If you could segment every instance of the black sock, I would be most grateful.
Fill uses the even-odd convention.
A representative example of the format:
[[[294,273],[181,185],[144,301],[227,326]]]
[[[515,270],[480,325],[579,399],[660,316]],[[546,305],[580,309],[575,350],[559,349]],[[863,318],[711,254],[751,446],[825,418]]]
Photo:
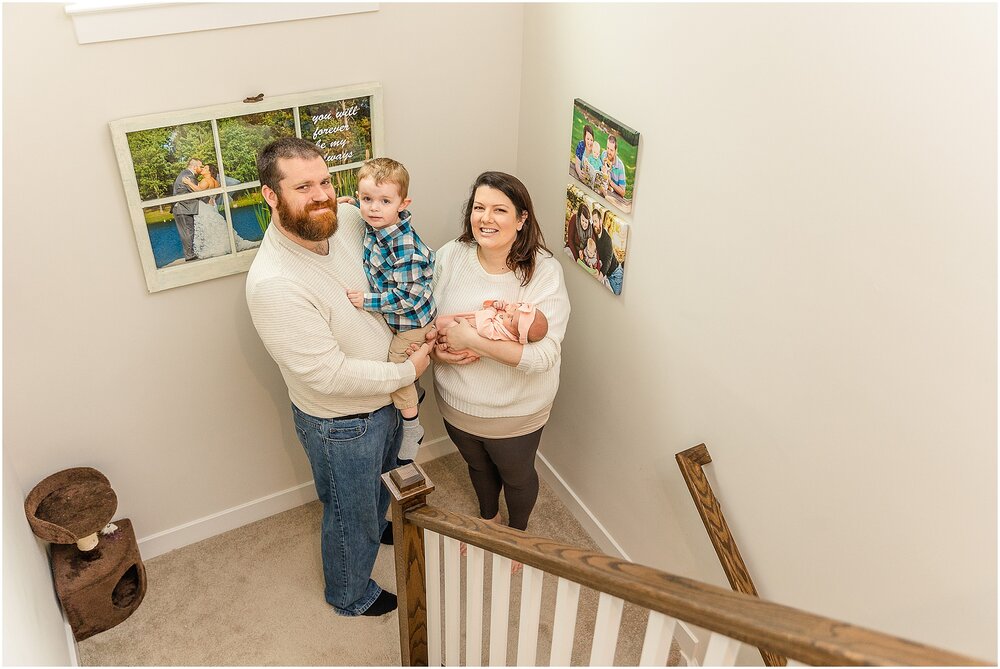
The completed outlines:
[[[384,545],[393,545],[394,541],[393,536],[393,525],[390,520],[382,534],[380,539],[380,543]]]
[[[413,421],[418,419],[419,417],[419,413],[411,418],[408,418],[404,416],[403,419],[405,421]]]
[[[387,591],[383,590],[377,598],[361,615],[368,616],[380,616],[390,612],[396,609],[398,605],[396,595]]]

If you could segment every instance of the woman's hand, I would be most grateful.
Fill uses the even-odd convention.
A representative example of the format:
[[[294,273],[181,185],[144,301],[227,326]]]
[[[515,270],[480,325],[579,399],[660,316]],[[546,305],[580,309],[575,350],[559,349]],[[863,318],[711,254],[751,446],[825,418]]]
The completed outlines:
[[[477,344],[481,338],[479,334],[466,319],[460,318],[439,333],[438,342],[446,344],[451,351],[456,351],[470,348]]]
[[[469,364],[477,361],[481,358],[473,352],[468,350],[450,351],[446,344],[438,344],[431,350],[431,359],[436,362],[449,364],[460,365]]]

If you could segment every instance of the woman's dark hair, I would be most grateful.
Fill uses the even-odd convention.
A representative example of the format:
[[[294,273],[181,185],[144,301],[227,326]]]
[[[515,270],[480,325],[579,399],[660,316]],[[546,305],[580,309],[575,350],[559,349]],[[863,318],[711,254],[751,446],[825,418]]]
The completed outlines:
[[[477,189],[483,185],[500,191],[510,199],[514,206],[517,219],[526,212],[527,216],[521,230],[517,232],[516,237],[507,258],[507,265],[521,280],[521,285],[526,286],[532,278],[535,268],[535,258],[538,251],[543,250],[552,255],[551,251],[545,245],[544,238],[536,218],[528,190],[520,180],[513,176],[502,172],[488,171],[479,175],[471,188],[469,198],[464,208],[463,232],[458,241],[476,244],[472,229],[471,217]]]
[[[209,170],[211,175],[214,179],[218,180],[219,174],[219,170],[214,164],[210,163],[203,163]]]

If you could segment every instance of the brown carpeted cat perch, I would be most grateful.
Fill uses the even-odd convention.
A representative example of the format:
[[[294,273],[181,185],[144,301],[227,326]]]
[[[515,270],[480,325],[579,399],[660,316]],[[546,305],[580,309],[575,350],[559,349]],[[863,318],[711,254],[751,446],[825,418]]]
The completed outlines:
[[[52,544],[51,559],[56,591],[78,642],[125,620],[140,604],[146,591],[146,575],[130,520],[125,519],[109,524],[117,508],[117,498],[107,478],[97,470],[86,466],[61,471],[44,479],[33,488],[25,500],[25,511],[29,524],[36,535]]]

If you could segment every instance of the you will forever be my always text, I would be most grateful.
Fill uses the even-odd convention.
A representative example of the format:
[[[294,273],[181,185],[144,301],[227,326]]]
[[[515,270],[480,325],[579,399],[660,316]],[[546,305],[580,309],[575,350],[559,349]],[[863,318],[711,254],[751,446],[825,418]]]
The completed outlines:
[[[324,150],[334,150],[343,149],[349,140],[328,138],[324,140],[319,138],[348,130],[349,126],[348,118],[356,116],[360,110],[359,105],[354,105],[345,110],[338,111],[334,114],[330,112],[312,116],[312,121],[315,128],[312,137],[317,146]],[[347,161],[353,157],[353,151],[343,151],[332,155],[324,155],[325,159],[328,163]],[[342,125],[322,128],[317,127],[321,121],[343,120]]]

